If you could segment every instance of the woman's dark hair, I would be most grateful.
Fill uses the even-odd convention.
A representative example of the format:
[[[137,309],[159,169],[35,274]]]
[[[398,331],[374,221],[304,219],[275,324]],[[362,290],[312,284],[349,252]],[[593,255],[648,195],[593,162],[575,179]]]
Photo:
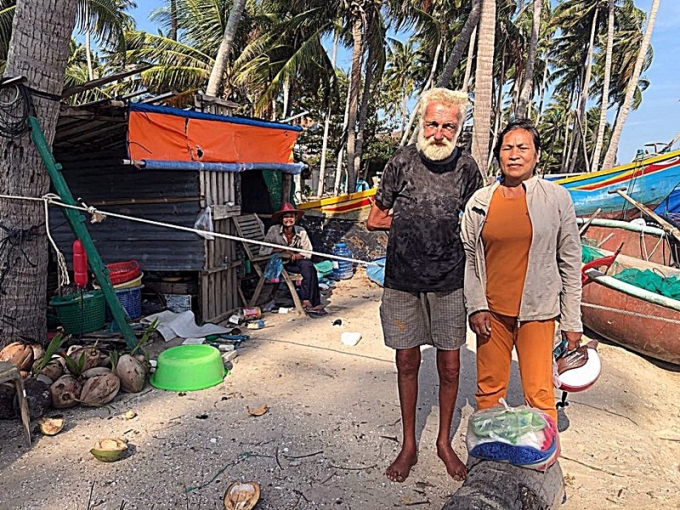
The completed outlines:
[[[500,161],[500,152],[503,142],[505,136],[510,132],[517,129],[522,129],[527,131],[532,135],[535,148],[537,152],[541,150],[541,146],[540,135],[532,122],[528,119],[519,119],[508,124],[500,134],[493,152],[497,160]]]

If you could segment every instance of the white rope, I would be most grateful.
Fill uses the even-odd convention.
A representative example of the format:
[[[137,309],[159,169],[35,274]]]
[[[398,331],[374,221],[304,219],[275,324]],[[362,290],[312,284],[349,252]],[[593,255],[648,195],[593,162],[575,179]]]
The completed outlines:
[[[87,207],[67,204],[61,201],[60,196],[49,193],[40,198],[32,197],[25,197],[0,194],[0,198],[35,201],[40,201],[61,207],[89,213],[93,216],[93,223],[95,217],[100,218],[103,216],[116,218],[124,220],[158,226],[189,232],[201,235],[209,235],[229,240],[253,244],[279,249],[283,246],[277,244],[243,238],[226,234],[187,227],[164,222],[160,222],[106,211],[99,210],[93,207]],[[287,251],[316,255],[323,258],[350,262],[362,265],[371,266],[379,266],[378,263],[351,258],[291,247],[286,247]]]
[[[607,311],[614,312],[624,315],[647,319],[653,319],[664,322],[680,325],[680,320],[676,320],[662,317],[653,316],[636,312],[625,310],[618,309],[605,306],[582,302],[581,306],[584,307]]]
[[[67,267],[64,256],[60,251],[51,235],[49,224],[49,205],[47,200],[44,200],[46,234],[56,254],[58,266],[58,288],[61,288],[70,284],[70,280]]]

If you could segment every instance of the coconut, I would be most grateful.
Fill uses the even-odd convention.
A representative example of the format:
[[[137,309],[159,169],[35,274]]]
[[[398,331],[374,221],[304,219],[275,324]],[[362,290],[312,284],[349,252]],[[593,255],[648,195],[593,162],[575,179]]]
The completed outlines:
[[[47,383],[33,378],[29,378],[24,381],[24,386],[30,419],[39,419],[51,405],[50,385],[53,383]],[[14,408],[18,416],[20,410],[18,399],[14,400]]]
[[[21,342],[12,342],[0,351],[0,361],[7,361],[12,363],[17,366],[20,370],[27,371],[31,369],[34,359],[33,349],[28,345]]]
[[[38,420],[38,425],[40,432],[44,435],[49,436],[53,436],[59,433],[63,428],[65,424],[65,418],[52,418],[44,417]]]
[[[64,369],[62,363],[54,359],[53,358],[39,373],[48,377],[53,381],[58,380],[64,373]]]
[[[119,439],[106,438],[98,440],[90,451],[93,456],[99,460],[105,462],[113,462],[122,458],[126,453],[128,448],[126,443]]]
[[[84,364],[81,371],[85,371],[95,367],[99,366],[100,358],[100,352],[98,349],[90,347],[80,347],[74,350],[69,349],[70,352],[69,356],[78,364],[80,363],[80,359],[84,354]]]
[[[33,343],[29,345],[33,351],[33,359],[35,360],[39,360],[43,358],[45,354],[45,351],[43,346],[37,343]]]
[[[108,403],[117,395],[120,388],[120,380],[118,376],[109,371],[109,373],[93,376],[86,380],[80,395],[80,401],[83,405],[90,406],[99,406]]]
[[[59,409],[70,408],[77,405],[81,390],[81,384],[71,375],[68,374],[61,377],[53,383],[50,389],[51,398],[53,407]]]
[[[120,379],[123,391],[131,393],[137,393],[141,391],[145,384],[147,372],[144,365],[136,358],[128,354],[124,354],[119,359],[116,368],[116,372]]]
[[[111,369],[106,367],[104,367],[98,366],[100,367],[95,367],[85,371],[82,373],[82,377],[86,379],[96,376],[111,373]]]
[[[36,376],[35,375],[35,380],[40,381],[46,384],[48,387],[52,385],[54,381],[49,377],[41,373]]]

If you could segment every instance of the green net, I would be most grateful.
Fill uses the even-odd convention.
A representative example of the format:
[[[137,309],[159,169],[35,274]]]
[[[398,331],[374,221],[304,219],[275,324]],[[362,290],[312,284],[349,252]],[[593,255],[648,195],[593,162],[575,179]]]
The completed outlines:
[[[676,277],[666,277],[648,269],[643,270],[632,268],[627,268],[614,275],[614,278],[655,293],[678,300],[680,299],[680,280]]]

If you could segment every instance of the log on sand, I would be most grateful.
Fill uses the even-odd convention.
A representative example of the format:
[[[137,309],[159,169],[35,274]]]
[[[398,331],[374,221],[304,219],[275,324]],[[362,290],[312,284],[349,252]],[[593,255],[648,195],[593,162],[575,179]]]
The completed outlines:
[[[441,510],[546,510],[559,508],[564,499],[564,489],[563,474],[558,461],[544,473],[499,462],[471,459],[468,464],[468,476],[464,483],[451,497]]]

